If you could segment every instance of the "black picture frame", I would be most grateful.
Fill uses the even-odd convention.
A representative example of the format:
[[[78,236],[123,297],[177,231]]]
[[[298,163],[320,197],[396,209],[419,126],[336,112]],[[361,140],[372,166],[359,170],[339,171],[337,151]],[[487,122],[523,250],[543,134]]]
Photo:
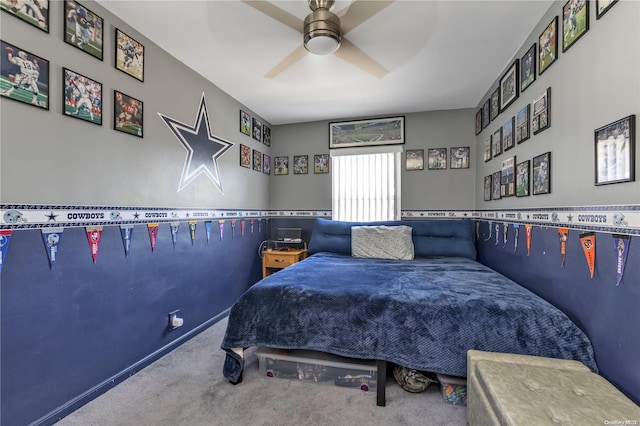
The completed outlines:
[[[278,157],[274,157],[274,175],[288,175],[289,173],[289,157],[287,156],[276,156]]]
[[[243,167],[248,168],[252,168],[252,150],[249,146],[242,144],[240,144],[240,166]]]
[[[262,128],[263,124],[261,120],[260,120],[253,116],[252,121],[252,138],[259,142],[262,142]]]
[[[405,116],[396,116],[353,121],[329,122],[329,149],[340,148],[403,144],[405,143]]]
[[[531,125],[534,136],[535,135],[547,129],[551,126],[551,88],[549,87],[535,97],[532,103],[532,123]]]
[[[269,175],[271,174],[271,158],[269,154],[263,153],[263,158],[262,162],[263,168],[263,173]]]
[[[484,177],[484,201],[491,201],[492,197],[492,175],[488,175]]]
[[[293,158],[293,174],[308,174],[308,155],[294,155]]]
[[[252,119],[251,115],[246,112],[242,110],[240,110],[240,132],[248,136],[252,136]]]
[[[485,102],[482,107],[482,129],[486,128],[489,124],[491,120],[490,119],[490,104],[491,100],[489,97]]]
[[[144,45],[132,38],[121,30],[116,27],[115,34],[115,68],[132,77],[142,82],[144,81]]]
[[[64,41],[69,44],[102,61],[104,54],[104,19],[89,9],[74,0],[65,0],[64,15]]]
[[[538,195],[547,194],[551,193],[551,152],[547,152],[533,158],[532,163],[532,195]]]
[[[519,92],[520,88],[519,83],[519,60],[517,58],[502,76],[499,83],[500,97],[500,111],[503,112],[519,97]]]
[[[263,125],[263,129],[262,133],[263,139],[263,144],[269,147],[271,146],[271,130],[269,126],[265,125]]]
[[[558,17],[555,16],[538,38],[538,74],[541,75],[557,60],[558,56]]]
[[[470,147],[451,147],[449,151],[450,165],[450,169],[468,169],[470,166]]]
[[[408,171],[424,170],[424,149],[412,149],[406,150],[405,161],[405,169]]]
[[[562,42],[563,52],[565,52],[589,31],[589,0],[568,0],[563,7],[562,12],[563,21],[562,30]]]
[[[500,127],[493,133],[491,139],[492,153],[492,157],[494,158],[498,156],[503,152],[502,135],[502,127]]]
[[[596,19],[598,20],[614,6],[618,1],[619,0],[596,0]]]
[[[18,4],[10,2],[6,0],[0,0],[0,8],[4,11],[29,24],[49,34],[49,0],[40,0],[37,2]]]
[[[483,129],[482,122],[482,108],[477,111],[475,118],[475,134],[476,136],[481,133],[482,129]]]
[[[500,89],[498,86],[491,95],[490,98],[491,102],[490,109],[490,117],[491,121],[492,121],[497,118],[500,112]]]
[[[445,170],[447,167],[447,148],[429,148],[427,152],[427,158],[428,170]]]
[[[314,157],[314,174],[325,174],[329,173],[329,154],[315,154]]]
[[[526,160],[521,162],[516,165],[516,197],[525,197],[530,195],[530,160]]]
[[[635,155],[636,115],[630,115],[594,130],[595,154],[595,186],[635,181]]]
[[[102,83],[71,70],[63,67],[63,97],[62,113],[67,116],[90,122],[98,125],[102,125]]]
[[[262,167],[262,154],[259,150],[253,149],[253,170],[255,171],[262,172],[263,168]]]
[[[483,145],[484,150],[483,155],[484,162],[489,162],[492,158],[492,135],[487,135],[484,140]]]
[[[534,42],[528,50],[522,57],[520,60],[521,69],[520,74],[520,93],[524,92],[536,79],[537,49],[537,44]]]
[[[504,122],[502,129],[502,134],[503,150],[506,151],[514,147],[515,145],[515,116],[513,116]]]
[[[491,178],[492,184],[491,199],[494,200],[500,200],[501,198],[501,171],[497,171],[492,174],[492,180]]]
[[[0,67],[1,71],[0,86],[0,96],[43,109],[49,110],[50,97],[49,90],[50,86],[49,81],[50,66],[49,61],[39,56],[33,54],[12,44],[0,40]],[[22,64],[28,73],[22,73]]]
[[[114,113],[113,122],[114,130],[122,132],[143,138],[144,124],[144,103],[141,101],[120,91],[114,89]]]
[[[515,195],[515,177],[516,157],[515,156],[504,159],[501,165],[501,197],[510,197]]]
[[[517,145],[529,139],[531,135],[530,132],[530,104],[527,103],[516,115],[515,132],[515,138]]]

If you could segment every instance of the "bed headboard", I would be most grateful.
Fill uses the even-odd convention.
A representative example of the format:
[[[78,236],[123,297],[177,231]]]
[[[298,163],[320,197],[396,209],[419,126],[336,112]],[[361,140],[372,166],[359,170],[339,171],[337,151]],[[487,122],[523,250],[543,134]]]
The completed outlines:
[[[321,218],[317,218],[314,224],[308,248],[309,253],[328,252],[351,255],[351,226],[362,226],[385,225],[389,226],[406,225],[411,227],[415,253],[415,257],[452,256],[476,259],[476,253],[472,223],[470,219],[448,220],[416,220],[373,222],[351,222],[335,221]]]

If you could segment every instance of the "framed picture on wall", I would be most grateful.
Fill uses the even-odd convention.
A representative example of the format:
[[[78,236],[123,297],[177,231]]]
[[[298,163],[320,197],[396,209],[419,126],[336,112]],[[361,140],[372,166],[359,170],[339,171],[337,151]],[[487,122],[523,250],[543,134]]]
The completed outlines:
[[[428,170],[443,170],[447,168],[447,148],[432,148],[428,150]]]
[[[500,92],[500,112],[504,111],[509,106],[519,97],[519,60],[516,59],[505,73],[500,80],[499,88]]]
[[[588,1],[584,0],[568,0],[563,7],[563,39],[563,52],[570,48],[573,44],[589,30],[589,12]]]
[[[489,124],[491,120],[490,119],[490,104],[491,100],[490,98],[485,101],[485,102],[482,107],[482,129],[486,128]]]
[[[144,46],[140,43],[123,32],[116,28],[115,58],[115,67],[127,74],[141,81],[144,81]]]
[[[373,119],[343,122],[333,122],[329,123],[329,148],[339,148],[369,146],[386,145],[404,144],[404,116],[397,117],[379,118]]]
[[[600,19],[618,0],[596,0],[596,19]]]
[[[492,174],[492,178],[491,181],[492,186],[491,199],[494,200],[500,200],[501,198],[501,171],[497,171]]]
[[[267,154],[263,154],[263,159],[262,163],[263,167],[263,173],[269,175],[270,175],[271,159],[269,155]]]
[[[293,158],[294,163],[293,168],[293,173],[296,174],[307,174],[308,172],[308,155],[295,155]]]
[[[8,43],[4,41],[0,41],[1,48],[0,50],[1,88],[0,92],[2,96],[11,99],[41,108],[47,110],[49,109],[49,61],[44,59],[14,45]]]
[[[63,68],[63,114],[72,117],[91,122],[95,124],[102,125],[102,84],[94,80],[66,68]]]
[[[289,171],[289,157],[287,156],[279,156],[274,158],[274,175],[288,175]]]
[[[252,119],[252,137],[259,142],[262,142],[262,126],[263,126],[262,122],[258,119],[254,117]]]
[[[324,174],[329,173],[329,154],[320,154],[318,155],[314,155],[314,174]]]
[[[526,160],[516,165],[516,197],[522,197],[529,196],[529,186],[530,188],[529,180],[530,160]]]
[[[254,149],[253,152],[253,170],[260,172],[262,172],[262,153],[259,151]]]
[[[492,159],[492,135],[488,135],[484,140],[483,146],[484,150],[484,161],[487,162]]]
[[[558,22],[558,17],[555,16],[539,37],[538,44],[538,56],[539,60],[538,67],[538,74],[541,74],[548,69],[548,67],[556,61],[558,57],[558,40],[557,36]]]
[[[470,164],[470,147],[451,147],[450,150],[450,169],[464,169],[469,168]]]
[[[476,114],[475,119],[475,135],[477,136],[482,130],[482,109],[479,109]]]
[[[515,174],[516,156],[505,159],[502,163],[501,170],[501,197],[509,197],[515,195]]]
[[[492,138],[492,157],[495,157],[494,158],[502,153],[503,149],[502,140],[502,127],[500,127],[493,133]]]
[[[523,92],[536,80],[536,68],[537,46],[535,42],[533,44],[520,60],[521,64],[520,91]]]
[[[252,166],[252,151],[250,147],[246,145],[242,144],[240,144],[240,166],[247,168],[251,168]]]
[[[85,7],[73,0],[65,0],[64,27],[64,41],[69,44],[89,54],[102,61],[103,57],[103,19]]]
[[[547,88],[547,89],[534,98],[532,105],[532,129],[534,135],[550,127],[551,123],[551,107],[550,102],[551,88]]]
[[[499,87],[495,89],[495,91],[491,94],[490,101],[491,99],[490,110],[490,118],[492,122],[499,115],[500,111],[500,89]]]
[[[631,115],[599,128],[594,131],[595,147],[595,185],[601,185],[634,181],[635,179],[635,115]]]
[[[269,126],[263,125],[263,132],[262,130],[263,136],[263,144],[270,147],[271,145],[271,130]]]
[[[116,90],[114,90],[114,129],[126,133],[143,138],[143,102],[137,99]]]
[[[533,158],[533,178],[532,182],[533,186],[532,191],[533,195],[547,194],[551,192],[550,182],[551,168],[551,153],[548,152]]]
[[[484,177],[484,201],[490,201],[492,198],[492,175],[489,175]]]
[[[415,149],[413,150],[406,150],[406,162],[405,167],[407,171],[418,170],[424,170],[424,149]]]
[[[242,110],[240,110],[240,132],[248,136],[251,136],[252,132],[251,131],[252,122],[252,118],[249,114]]]
[[[30,1],[27,6],[24,1],[20,2],[13,0],[0,0],[0,6],[2,10],[26,22],[47,33],[49,33],[49,0]]]
[[[514,129],[515,117],[512,117],[504,122],[502,129],[503,147],[504,151],[507,151],[515,146],[514,133]]]
[[[530,128],[529,124],[530,118],[530,105],[528,104],[520,110],[516,115],[515,134],[516,143],[522,143],[530,138]]]

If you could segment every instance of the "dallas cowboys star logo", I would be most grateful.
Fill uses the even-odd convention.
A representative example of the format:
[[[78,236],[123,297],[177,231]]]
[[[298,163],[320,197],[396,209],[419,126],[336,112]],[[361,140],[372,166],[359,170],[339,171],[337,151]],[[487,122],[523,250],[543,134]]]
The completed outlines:
[[[182,190],[197,177],[202,174],[209,178],[222,194],[224,194],[217,159],[230,149],[234,144],[212,134],[205,101],[205,96],[203,92],[194,125],[190,126],[162,114],[158,113],[165,123],[185,148],[187,153],[178,187],[178,192]]]

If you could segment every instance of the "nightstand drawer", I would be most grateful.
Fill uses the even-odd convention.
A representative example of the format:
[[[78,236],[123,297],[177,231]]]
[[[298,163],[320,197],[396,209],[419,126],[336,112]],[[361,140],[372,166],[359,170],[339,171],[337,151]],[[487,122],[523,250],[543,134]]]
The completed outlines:
[[[265,267],[272,268],[283,268],[291,265],[295,263],[299,260],[298,256],[294,256],[278,255],[271,254],[265,258],[264,263]]]

